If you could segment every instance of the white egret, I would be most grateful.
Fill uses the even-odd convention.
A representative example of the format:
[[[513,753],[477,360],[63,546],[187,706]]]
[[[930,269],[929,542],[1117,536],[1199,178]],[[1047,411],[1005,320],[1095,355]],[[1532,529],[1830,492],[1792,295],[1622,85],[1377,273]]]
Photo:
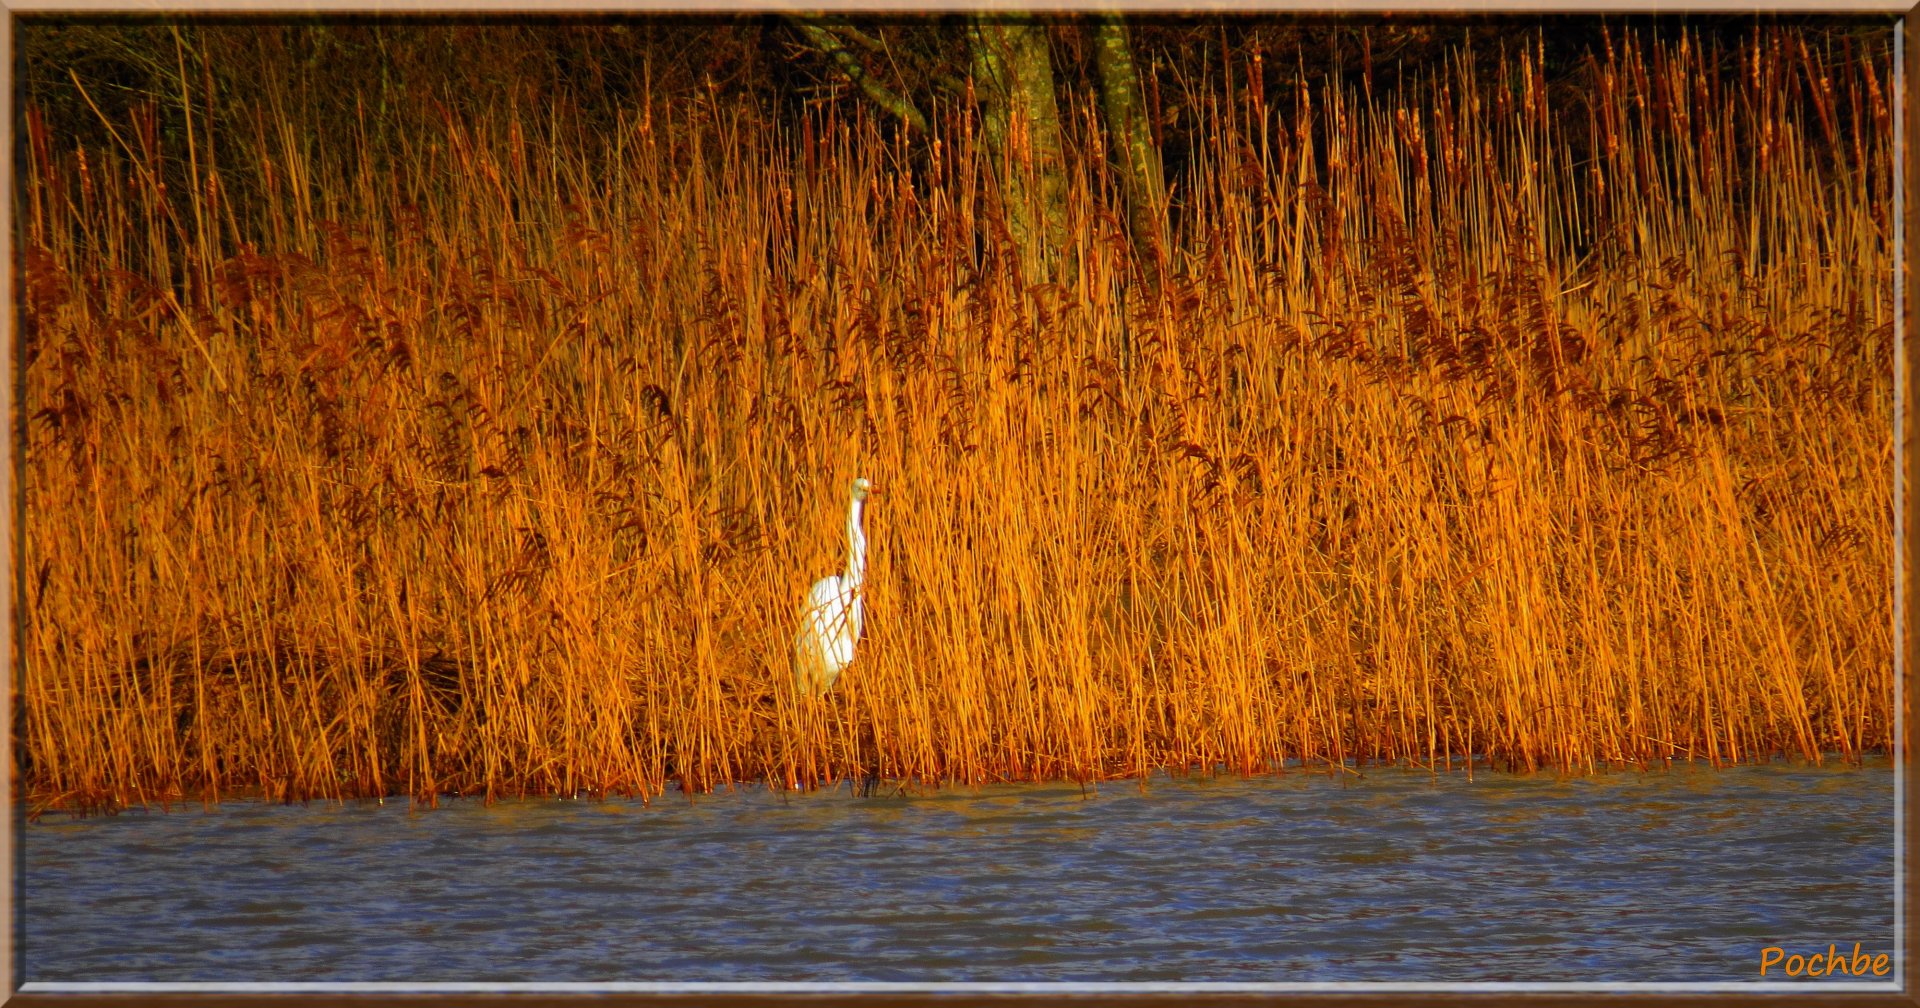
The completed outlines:
[[[804,694],[821,695],[829,692],[841,671],[854,660],[856,643],[861,633],[863,609],[861,594],[865,576],[866,542],[861,523],[864,502],[874,490],[866,478],[856,478],[852,483],[847,529],[849,555],[846,573],[820,579],[811,587],[794,648],[794,671],[798,687]]]

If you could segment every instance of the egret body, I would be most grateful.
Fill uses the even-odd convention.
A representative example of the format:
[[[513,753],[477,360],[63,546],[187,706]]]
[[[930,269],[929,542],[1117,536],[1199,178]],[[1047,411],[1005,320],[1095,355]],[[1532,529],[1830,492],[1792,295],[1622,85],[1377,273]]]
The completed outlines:
[[[797,685],[803,694],[822,695],[830,691],[841,671],[853,661],[862,625],[862,595],[866,557],[866,541],[862,527],[863,503],[873,491],[868,479],[858,477],[852,483],[847,528],[849,555],[845,573],[822,578],[811,587],[795,643],[794,670]]]

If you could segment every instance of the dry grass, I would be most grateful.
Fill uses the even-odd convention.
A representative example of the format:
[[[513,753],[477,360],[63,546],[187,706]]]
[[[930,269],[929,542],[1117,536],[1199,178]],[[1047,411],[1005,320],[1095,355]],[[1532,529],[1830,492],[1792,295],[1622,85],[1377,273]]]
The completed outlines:
[[[1302,88],[1292,107],[1213,104],[1215,142],[1187,169],[1172,283],[1153,304],[1121,293],[1131,266],[1108,182],[1096,165],[1072,176],[1074,287],[1022,288],[981,198],[983,154],[957,119],[933,152],[824,113],[786,131],[701,106],[630,122],[605,144],[578,144],[563,113],[451,117],[384,172],[308,142],[266,88],[257,122],[206,124],[165,148],[150,119],[116,124],[121,147],[78,152],[34,123],[20,219],[23,522],[19,590],[19,771],[42,803],[145,801],[259,788],[274,796],[700,790],[751,778],[808,786],[867,771],[927,781],[1105,777],[1200,765],[1254,773],[1286,761],[1400,760],[1445,769],[1471,756],[1523,768],[1857,754],[1891,742],[1891,136],[1884,55],[1852,62],[1786,46],[1743,52],[1720,74],[1694,48],[1615,41],[1597,64],[1592,110],[1551,108],[1532,56],[1515,54],[1500,85],[1444,73],[1431,102]],[[869,511],[868,639],[828,700],[796,696],[787,655],[806,585],[844,565],[844,486],[857,473],[888,485]],[[190,159],[192,194],[158,192],[160,159]],[[269,196],[253,207],[224,199],[235,179]]]

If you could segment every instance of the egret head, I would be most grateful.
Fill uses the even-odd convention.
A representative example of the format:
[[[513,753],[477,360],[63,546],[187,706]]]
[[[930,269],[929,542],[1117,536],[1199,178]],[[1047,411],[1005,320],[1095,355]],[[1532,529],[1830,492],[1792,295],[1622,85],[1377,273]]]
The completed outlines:
[[[851,490],[853,499],[857,501],[865,500],[874,490],[869,480],[863,477],[858,477],[853,480]]]

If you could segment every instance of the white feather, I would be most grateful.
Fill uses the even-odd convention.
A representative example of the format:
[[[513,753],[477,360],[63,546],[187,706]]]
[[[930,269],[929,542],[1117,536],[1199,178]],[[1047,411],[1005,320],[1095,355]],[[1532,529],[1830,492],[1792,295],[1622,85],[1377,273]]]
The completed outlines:
[[[804,693],[817,695],[829,692],[839,675],[854,659],[863,621],[862,591],[864,582],[866,543],[861,523],[863,502],[871,491],[867,479],[861,478],[853,481],[848,521],[849,558],[846,573],[819,579],[811,588],[795,642],[794,671],[798,688]]]

